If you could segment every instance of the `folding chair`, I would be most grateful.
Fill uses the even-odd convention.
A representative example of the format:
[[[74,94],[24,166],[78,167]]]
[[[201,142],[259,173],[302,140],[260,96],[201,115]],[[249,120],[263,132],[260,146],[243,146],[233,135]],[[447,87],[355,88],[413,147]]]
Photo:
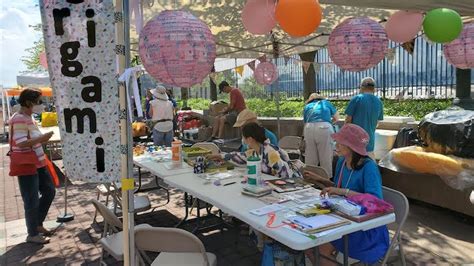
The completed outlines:
[[[118,261],[123,261],[123,232],[120,231],[123,229],[123,224],[114,213],[103,204],[96,200],[91,200],[91,202],[99,213],[101,214],[104,220],[104,234],[100,240],[103,250],[100,262],[101,266],[103,263],[104,251]],[[134,227],[136,228],[146,228],[151,226],[147,224],[141,224]]]
[[[152,263],[151,265],[169,266],[174,265],[198,265],[217,266],[217,260],[215,255],[206,251],[202,242],[193,234],[182,229],[172,228],[166,228],[148,227],[146,228],[137,228],[135,231],[135,245],[142,255],[141,261],[145,260],[148,265],[151,260],[146,255],[145,251],[156,252],[161,252]]]
[[[317,166],[311,165],[307,165],[303,168],[303,172],[306,171],[308,171],[316,174],[328,180],[330,179],[330,177],[326,170],[324,168]],[[317,185],[321,188],[323,188],[327,186],[324,184],[313,180],[311,182],[316,184]],[[308,181],[310,181],[309,179]]]
[[[302,141],[302,138],[297,136],[286,136],[282,138],[281,138],[279,142],[279,147],[287,152],[291,160],[292,159],[300,159],[301,157],[300,145]]]
[[[390,245],[382,262],[381,265],[386,265],[389,259],[391,259],[390,255],[394,251],[397,246],[398,248],[398,256],[401,261],[402,265],[405,266],[406,262],[402,246],[401,231],[407,218],[409,211],[409,203],[407,199],[403,193],[387,187],[382,188],[383,195],[383,199],[393,205],[395,213],[396,218],[395,218],[397,226],[395,233],[390,242]]]

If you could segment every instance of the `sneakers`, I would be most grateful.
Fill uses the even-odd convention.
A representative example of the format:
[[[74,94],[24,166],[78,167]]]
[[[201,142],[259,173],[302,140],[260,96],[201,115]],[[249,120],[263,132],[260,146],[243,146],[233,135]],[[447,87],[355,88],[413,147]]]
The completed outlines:
[[[46,244],[50,242],[50,239],[41,235],[37,235],[35,236],[27,236],[26,242],[31,243],[42,244]]]

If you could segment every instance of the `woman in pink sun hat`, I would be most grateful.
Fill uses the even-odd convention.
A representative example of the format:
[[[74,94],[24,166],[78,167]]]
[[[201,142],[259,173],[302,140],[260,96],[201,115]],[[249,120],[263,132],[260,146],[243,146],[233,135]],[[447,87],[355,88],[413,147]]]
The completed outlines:
[[[352,196],[362,193],[368,193],[382,199],[382,188],[381,175],[376,164],[368,155],[366,147],[369,142],[369,135],[364,129],[354,124],[345,124],[339,132],[331,135],[336,143],[336,151],[340,157],[338,161],[333,179],[334,183],[322,190],[321,195],[329,195]],[[370,230],[355,232],[349,235],[349,257],[365,263],[374,264],[384,257],[389,245],[389,236],[387,226],[382,226]],[[337,250],[342,253],[344,249],[343,240],[340,239],[319,247],[321,254],[333,258]],[[322,183],[329,184],[327,179],[321,180],[322,178],[310,172],[305,172],[305,177],[321,181]],[[330,263],[330,261],[322,259],[323,265]],[[312,252],[307,252],[307,255],[313,260]]]

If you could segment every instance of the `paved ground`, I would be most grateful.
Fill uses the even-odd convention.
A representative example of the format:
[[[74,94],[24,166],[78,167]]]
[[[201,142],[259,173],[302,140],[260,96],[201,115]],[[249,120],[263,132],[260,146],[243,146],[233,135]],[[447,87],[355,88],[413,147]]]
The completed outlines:
[[[91,225],[94,209],[87,201],[96,197],[96,193],[93,184],[76,183],[71,187],[69,195],[69,212],[75,215],[75,220],[59,227],[50,244],[42,246],[24,243],[26,235],[22,201],[16,179],[8,176],[8,160],[4,155],[7,150],[7,146],[1,146],[1,159],[2,163],[0,182],[0,265],[20,265],[24,264],[43,265],[98,265],[101,254],[101,246],[97,243],[100,236],[100,225]],[[457,264],[474,263],[474,221],[462,216],[443,209],[411,202],[409,219],[403,234],[404,243],[406,248],[407,258],[410,264]],[[207,250],[216,254],[218,258],[218,265],[259,265],[261,255],[247,236],[241,234],[239,228],[222,232],[218,230],[206,232],[198,235],[204,242]],[[183,215],[183,203],[181,199],[182,195],[179,191],[172,191],[172,201],[165,206],[159,206],[165,204],[165,193],[161,191],[155,191],[148,194],[153,206],[157,207],[154,212],[137,216],[137,223],[148,223],[154,226],[173,226]],[[47,226],[55,226],[56,217],[63,211],[64,205],[63,189],[59,188],[47,219]],[[113,265],[122,265],[108,257],[107,262]]]

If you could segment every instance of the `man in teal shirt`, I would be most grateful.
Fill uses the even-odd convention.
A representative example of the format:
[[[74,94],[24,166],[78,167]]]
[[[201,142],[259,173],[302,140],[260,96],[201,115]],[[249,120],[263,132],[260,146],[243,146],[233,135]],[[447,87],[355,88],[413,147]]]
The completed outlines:
[[[234,127],[239,127],[239,128],[249,123],[258,123],[257,116],[255,113],[248,109],[244,109],[244,110],[240,112],[238,116],[234,125]],[[265,128],[265,135],[272,145],[277,146],[278,146],[278,140],[275,134],[269,130]],[[243,142],[240,149],[241,152],[245,152],[248,148]]]
[[[383,104],[381,100],[374,95],[375,91],[375,83],[374,79],[370,77],[366,77],[361,82],[359,95],[353,97],[345,110],[346,118],[345,122],[355,124],[363,128],[369,135],[370,139],[367,147],[370,157],[374,158],[374,153],[375,131],[379,120],[383,120]]]

